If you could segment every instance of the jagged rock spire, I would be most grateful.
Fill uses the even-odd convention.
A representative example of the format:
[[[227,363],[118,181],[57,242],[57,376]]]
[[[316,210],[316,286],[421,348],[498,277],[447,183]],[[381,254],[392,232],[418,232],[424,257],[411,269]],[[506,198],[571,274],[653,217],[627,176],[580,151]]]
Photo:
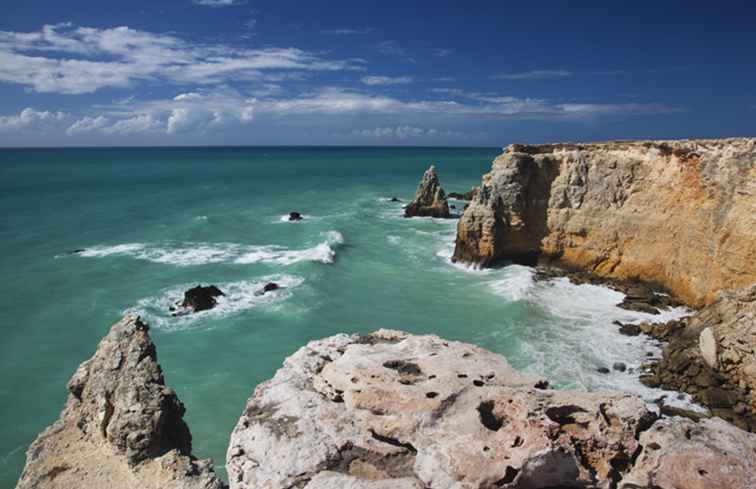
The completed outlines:
[[[450,217],[450,213],[448,204],[444,190],[441,186],[433,165],[432,164],[424,174],[418,186],[414,199],[405,209],[405,217],[426,216],[444,218]]]

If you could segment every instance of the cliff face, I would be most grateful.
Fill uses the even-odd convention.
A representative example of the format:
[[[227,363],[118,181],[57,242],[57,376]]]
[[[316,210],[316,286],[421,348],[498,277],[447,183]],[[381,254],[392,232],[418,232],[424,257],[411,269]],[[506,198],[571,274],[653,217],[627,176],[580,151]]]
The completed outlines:
[[[732,139],[655,142],[616,142],[592,144],[510,145],[493,163],[492,170],[483,177],[480,191],[460,220],[453,260],[485,266],[504,260],[534,263],[537,259],[551,261],[569,268],[585,269],[598,275],[623,279],[638,279],[663,285],[689,304],[697,307],[712,302],[720,290],[747,286],[756,281],[756,158],[756,139]]]
[[[227,459],[231,489],[338,488],[367,489],[473,489],[490,488],[537,489],[564,487],[638,489],[744,489],[756,486],[756,436],[714,418],[695,423],[685,419],[656,419],[641,399],[631,394],[549,390],[545,380],[520,373],[510,367],[504,358],[470,344],[448,341],[436,336],[415,336],[397,331],[382,330],[366,337],[340,335],[312,342],[287,359],[273,378],[257,387],[232,434]]]
[[[127,316],[113,327],[100,343],[94,356],[82,364],[68,383],[69,397],[59,419],[38,436],[27,451],[27,462],[16,489],[51,489],[92,488],[115,489],[135,488],[156,489],[223,489],[223,484],[215,475],[211,463],[194,459],[191,455],[191,434],[183,419],[184,407],[173,391],[165,385],[161,368],[157,361],[155,347],[148,334],[148,327],[135,316]]]

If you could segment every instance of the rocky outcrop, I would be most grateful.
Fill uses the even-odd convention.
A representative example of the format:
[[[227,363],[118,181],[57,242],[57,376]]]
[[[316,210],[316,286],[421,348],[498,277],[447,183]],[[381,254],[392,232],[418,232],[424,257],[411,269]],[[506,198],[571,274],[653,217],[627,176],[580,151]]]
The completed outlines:
[[[756,284],[744,289],[722,292],[719,299],[686,319],[659,325],[640,324],[641,331],[667,342],[661,359],[647,366],[648,372],[641,378],[646,384],[687,392],[717,415],[734,423],[745,430],[756,431]]]
[[[516,372],[502,357],[472,345],[444,340],[436,336],[415,336],[396,331],[382,330],[366,337],[339,335],[310,343],[290,357],[272,379],[257,387],[232,434],[226,461],[231,489],[326,488],[382,489],[395,488],[474,489],[485,488],[543,489],[552,487],[682,489],[725,487],[737,489],[753,488],[756,436],[714,419],[697,424],[677,418],[656,420],[643,401],[634,395],[550,390],[544,379]]]
[[[68,383],[69,397],[58,420],[39,435],[27,451],[27,462],[16,489],[69,489],[73,488],[142,489],[222,489],[223,483],[216,477],[211,462],[196,460],[191,454],[191,434],[183,419],[185,409],[173,390],[165,385],[161,368],[157,361],[155,347],[148,334],[148,326],[135,316],[127,316],[114,326],[100,343],[93,357],[81,365]]]
[[[641,434],[639,440],[642,449],[632,468],[619,485],[619,489],[657,488],[682,489],[749,488],[756,487],[756,458],[754,454],[754,435],[743,431],[717,418],[703,420],[697,423],[679,418],[658,420],[652,427]]]
[[[446,218],[450,217],[449,206],[443,189],[440,184],[438,177],[435,171],[435,167],[432,164],[425,172],[419,184],[414,198],[405,208],[405,217],[426,216],[440,218]]]
[[[217,286],[212,285],[206,286],[198,285],[190,289],[185,292],[183,301],[179,304],[180,308],[190,312],[197,312],[211,309],[217,305],[217,297],[221,297],[225,295]]]
[[[744,287],[756,282],[756,160],[756,139],[731,139],[727,140],[708,140],[537,145],[511,145],[493,162],[492,171],[483,177],[480,191],[460,220],[453,260],[486,266],[498,261],[511,260],[530,264],[540,260],[589,271],[599,276],[640,280],[663,285],[689,305],[700,306],[713,302],[720,290]]]

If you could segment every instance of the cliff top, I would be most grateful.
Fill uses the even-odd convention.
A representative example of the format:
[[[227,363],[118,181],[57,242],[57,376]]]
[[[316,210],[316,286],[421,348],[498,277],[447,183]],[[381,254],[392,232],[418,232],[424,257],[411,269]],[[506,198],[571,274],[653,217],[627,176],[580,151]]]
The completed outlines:
[[[756,152],[756,138],[725,138],[723,139],[694,139],[672,140],[622,140],[601,142],[581,143],[525,144],[510,144],[503,150],[507,153],[546,154],[567,151],[598,150],[626,150],[637,149],[656,150],[663,154],[670,154],[681,151],[685,153],[696,151],[715,151],[724,149],[728,147],[747,152]]]

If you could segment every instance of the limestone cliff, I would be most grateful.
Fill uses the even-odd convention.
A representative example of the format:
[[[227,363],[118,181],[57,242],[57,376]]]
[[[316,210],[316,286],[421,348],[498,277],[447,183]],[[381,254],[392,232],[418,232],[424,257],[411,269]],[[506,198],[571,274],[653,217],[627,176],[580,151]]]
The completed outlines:
[[[641,399],[631,394],[550,390],[543,379],[517,372],[500,356],[469,344],[447,341],[436,336],[415,336],[396,331],[382,330],[365,337],[344,334],[312,342],[287,359],[273,378],[257,387],[232,434],[226,461],[231,489],[338,488],[363,489],[540,489],[560,487],[639,489],[748,489],[756,486],[756,436],[714,418],[697,423],[679,418],[656,419]]]
[[[510,260],[533,263],[537,260],[548,260],[569,268],[580,268],[605,277],[636,279],[663,285],[690,305],[701,306],[712,302],[720,290],[750,286],[756,279],[756,139],[634,142],[616,142],[589,144],[511,145],[494,161],[491,172],[483,177],[481,189],[459,221],[454,260],[486,266],[498,261]]]
[[[440,184],[439,179],[435,171],[435,167],[432,164],[424,174],[417,188],[414,199],[409,203],[405,209],[405,217],[425,216],[441,218],[446,218],[450,217],[450,212],[448,202],[444,191]]]
[[[115,324],[99,345],[93,357],[82,364],[68,383],[70,395],[58,420],[39,435],[27,451],[27,462],[16,489],[219,489],[225,487],[215,475],[211,462],[195,460],[191,454],[191,434],[183,419],[184,407],[172,390],[165,385],[155,348],[148,334],[148,326],[135,316],[128,316]]]

